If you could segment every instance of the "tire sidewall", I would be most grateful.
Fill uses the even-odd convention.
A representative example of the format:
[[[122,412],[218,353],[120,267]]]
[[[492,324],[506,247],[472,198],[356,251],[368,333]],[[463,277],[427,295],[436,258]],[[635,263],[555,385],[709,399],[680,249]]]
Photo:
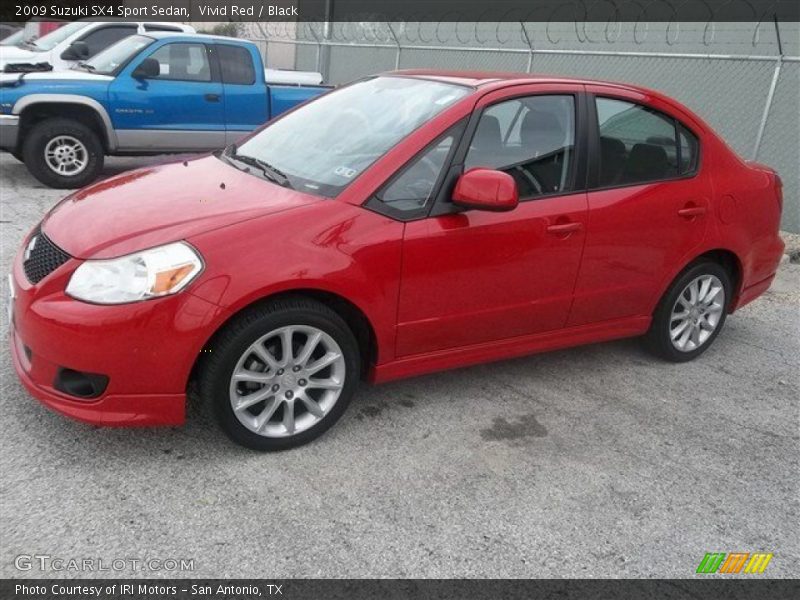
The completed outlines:
[[[256,450],[284,450],[305,444],[318,437],[335,424],[345,411],[358,385],[360,369],[360,356],[355,338],[344,322],[313,311],[298,309],[289,309],[263,315],[249,323],[222,347],[218,348],[211,347],[211,352],[223,352],[213,374],[213,380],[207,383],[216,416],[226,433],[237,443]],[[255,340],[273,330],[290,325],[306,325],[318,328],[333,337],[343,352],[346,367],[345,382],[339,397],[330,412],[319,422],[310,428],[293,436],[284,438],[270,438],[256,434],[241,424],[234,412],[229,399],[230,378],[240,357]]]
[[[648,335],[651,343],[657,353],[674,362],[684,362],[692,360],[702,354],[712,345],[724,326],[732,298],[732,286],[729,273],[718,263],[710,261],[703,261],[689,267],[676,278],[663,298],[655,314],[652,326]],[[679,296],[690,282],[696,278],[705,274],[713,275],[719,279],[722,283],[725,295],[725,304],[719,322],[709,338],[700,347],[688,352],[681,351],[673,346],[670,336],[670,329],[672,310]]]
[[[23,143],[22,154],[23,161],[31,173],[41,182],[50,187],[60,189],[71,189],[81,187],[95,180],[103,167],[104,153],[99,137],[93,131],[81,123],[73,120],[65,119],[48,119],[33,126]],[[44,158],[44,149],[51,139],[60,135],[68,135],[76,138],[87,148],[88,162],[85,168],[79,174],[72,176],[64,176],[53,171]]]

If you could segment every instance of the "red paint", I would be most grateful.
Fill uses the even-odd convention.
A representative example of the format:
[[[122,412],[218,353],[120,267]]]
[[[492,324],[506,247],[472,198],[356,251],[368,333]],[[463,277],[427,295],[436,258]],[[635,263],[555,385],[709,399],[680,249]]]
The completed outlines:
[[[497,212],[503,212],[511,210],[517,207],[519,200],[517,187],[513,178],[506,173],[490,169],[474,168],[466,172],[458,179],[452,195],[453,202],[467,208],[472,208]]]
[[[183,421],[186,386],[195,360],[230,317],[253,302],[285,291],[311,291],[339,296],[361,311],[370,324],[376,347],[369,379],[381,381],[573,345],[642,334],[647,330],[654,307],[674,277],[695,258],[712,250],[729,252],[740,273],[732,310],[756,298],[770,286],[784,246],[777,234],[780,216],[780,183],[770,168],[741,161],[694,113],[654,91],[614,84],[502,74],[417,71],[406,75],[456,81],[475,86],[474,92],[407,137],[362,174],[337,199],[325,199],[280,187],[239,171],[212,157],[150,167],[102,181],[65,199],[44,219],[43,232],[74,257],[36,285],[29,284],[22,269],[22,249],[13,263],[15,328],[11,339],[15,366],[26,388],[47,405],[74,418],[107,425],[172,424]],[[469,209],[403,223],[361,206],[398,170],[449,127],[488,104],[520,94],[589,92],[635,100],[679,119],[697,134],[701,148],[700,169],[694,177],[527,200],[504,212]],[[63,294],[70,276],[84,258],[110,258],[183,238],[204,257],[205,270],[180,294],[128,305],[98,306],[76,301]],[[517,200],[505,177],[481,168],[460,179],[453,198],[509,209]],[[58,366],[109,375],[109,387],[101,397],[84,403],[52,388]]]

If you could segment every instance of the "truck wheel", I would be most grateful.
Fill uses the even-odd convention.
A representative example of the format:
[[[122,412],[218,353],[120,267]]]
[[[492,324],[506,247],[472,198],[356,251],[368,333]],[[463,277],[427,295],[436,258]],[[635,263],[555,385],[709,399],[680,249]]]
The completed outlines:
[[[218,422],[231,439],[244,446],[261,451],[284,450],[307,443],[321,435],[335,423],[345,411],[358,384],[360,369],[360,356],[357,342],[351,330],[339,315],[323,304],[300,296],[273,301],[249,310],[233,320],[208,348],[210,354],[200,370],[199,391],[207,406],[213,406]]]
[[[51,118],[38,123],[31,128],[24,141],[22,154],[25,165],[34,177],[49,187],[61,189],[68,189],[81,187],[96,179],[102,169],[104,156],[102,144],[97,134],[85,125],[75,120],[59,118]]]

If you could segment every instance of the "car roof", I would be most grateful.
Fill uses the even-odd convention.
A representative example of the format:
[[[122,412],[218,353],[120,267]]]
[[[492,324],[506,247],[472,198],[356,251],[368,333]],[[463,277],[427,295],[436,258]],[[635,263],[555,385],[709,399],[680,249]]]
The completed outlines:
[[[574,78],[545,74],[510,72],[441,70],[437,69],[408,69],[388,72],[387,75],[421,78],[477,88],[496,87],[505,87],[509,85],[544,83],[579,84],[596,84],[609,85],[639,92],[652,93],[652,90],[637,86],[623,83],[583,78]]]

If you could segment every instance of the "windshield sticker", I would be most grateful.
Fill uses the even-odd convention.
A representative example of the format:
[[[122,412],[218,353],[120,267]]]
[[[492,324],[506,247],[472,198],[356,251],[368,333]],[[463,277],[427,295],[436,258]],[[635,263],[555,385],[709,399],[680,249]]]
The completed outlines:
[[[341,166],[334,169],[334,173],[339,176],[347,178],[352,178],[356,174],[356,170],[343,166]]]

